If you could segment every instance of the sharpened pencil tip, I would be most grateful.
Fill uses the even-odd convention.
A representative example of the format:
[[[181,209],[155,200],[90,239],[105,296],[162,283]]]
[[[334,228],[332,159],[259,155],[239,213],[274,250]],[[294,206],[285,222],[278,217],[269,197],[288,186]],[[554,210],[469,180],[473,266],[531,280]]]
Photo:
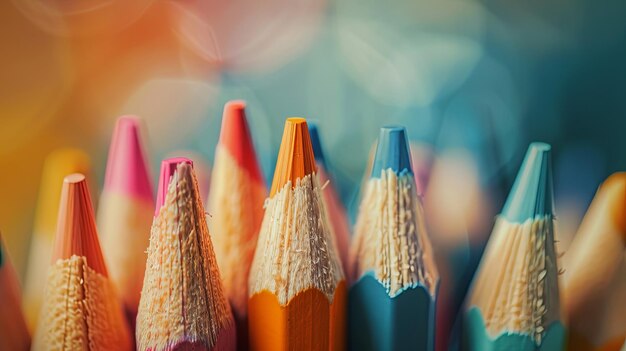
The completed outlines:
[[[54,252],[52,256],[52,262],[61,259],[68,259],[74,255],[86,258],[89,266],[97,272],[106,276],[107,273],[98,238],[92,202],[86,179],[83,174],[75,173],[65,177],[63,182],[58,215],[57,229],[55,241]]]
[[[553,185],[551,159],[551,145],[539,142],[535,142],[530,144],[523,162],[520,168],[516,179],[502,211],[502,216],[512,222],[522,223],[529,219],[533,219],[537,217],[554,216]]]
[[[307,123],[304,118],[294,117],[286,119],[284,131],[273,180],[270,196],[271,197],[282,188],[291,180],[292,187],[296,185],[296,181],[316,171],[315,159]]]
[[[127,115],[118,118],[112,138],[108,156],[104,187],[105,191],[112,191],[129,195],[135,197],[145,199],[152,202],[154,198],[145,154],[141,139],[141,118],[131,115]]]
[[[376,178],[380,178],[382,170],[391,169],[398,174],[404,172],[413,173],[412,169],[410,152],[406,129],[401,126],[386,126],[381,128],[373,166],[371,177]]]
[[[162,161],[161,164],[160,174],[157,192],[157,196],[155,212],[155,217],[157,216],[162,206],[164,205],[166,196],[171,178],[174,174],[179,164],[186,163],[193,166],[193,161],[187,158],[183,157],[172,157],[174,158],[169,158]]]
[[[48,232],[52,241],[56,228],[59,201],[61,192],[61,187],[64,177],[69,174],[77,172],[85,174],[89,177],[91,166],[89,156],[82,150],[70,148],[62,148],[56,150],[49,154],[45,161],[40,187],[36,221],[36,233],[44,234]]]
[[[220,145],[224,146],[241,167],[246,170],[252,178],[260,183],[264,182],[260,168],[258,164],[252,138],[247,119],[246,112],[246,103],[242,100],[234,100],[226,103],[224,107],[220,137]]]

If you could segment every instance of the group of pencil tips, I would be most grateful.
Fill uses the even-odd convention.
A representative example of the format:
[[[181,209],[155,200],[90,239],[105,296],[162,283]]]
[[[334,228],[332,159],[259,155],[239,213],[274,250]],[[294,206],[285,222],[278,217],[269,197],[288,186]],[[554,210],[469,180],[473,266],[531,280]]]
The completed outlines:
[[[506,201],[494,225],[469,288],[458,308],[448,305],[448,285],[440,284],[447,271],[431,242],[422,200],[429,195],[420,186],[406,129],[401,126],[382,126],[360,190],[358,213],[353,227],[348,219],[320,141],[321,128],[301,118],[287,118],[269,190],[258,160],[243,101],[230,101],[224,107],[221,130],[210,175],[208,168],[200,159],[183,153],[162,161],[155,194],[149,167],[143,121],[135,116],[120,116],[113,131],[104,181],[95,214],[92,202],[93,189],[90,160],[82,150],[56,149],[45,162],[23,290],[0,240],[0,350],[258,350],[262,351],[311,350],[355,351],[436,350],[505,351],[626,350],[626,173],[612,174],[599,188],[568,251],[562,257],[558,254],[550,144],[531,143]]]

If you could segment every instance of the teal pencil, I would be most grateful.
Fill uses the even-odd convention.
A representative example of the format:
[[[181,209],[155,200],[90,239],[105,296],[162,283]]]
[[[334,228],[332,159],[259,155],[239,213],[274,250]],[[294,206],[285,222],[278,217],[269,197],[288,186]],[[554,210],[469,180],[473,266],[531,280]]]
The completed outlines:
[[[354,350],[377,350],[381,351],[404,350],[434,350],[434,326],[435,306],[439,279],[423,219],[422,206],[416,191],[406,133],[404,127],[383,127],[381,130],[371,176],[365,188],[355,229],[356,233],[351,254],[351,267],[355,281],[349,291],[349,349]]]
[[[475,351],[524,351],[536,350],[555,351],[562,350],[564,346],[565,329],[560,312],[557,259],[554,242],[554,211],[550,145],[543,143],[531,143],[512,189],[502,211],[496,222],[479,267],[468,298],[464,316],[463,350]]]

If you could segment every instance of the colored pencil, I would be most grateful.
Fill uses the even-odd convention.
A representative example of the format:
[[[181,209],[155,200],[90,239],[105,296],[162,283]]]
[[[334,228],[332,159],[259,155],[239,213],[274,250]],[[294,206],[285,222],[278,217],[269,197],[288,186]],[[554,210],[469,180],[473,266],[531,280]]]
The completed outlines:
[[[256,156],[245,113],[245,101],[230,101],[225,105],[219,142],[216,148],[210,196],[208,200],[208,207],[216,257],[224,284],[225,292],[230,301],[237,326],[238,346],[240,350],[247,349],[248,341],[247,319],[248,299],[248,277],[264,212],[263,207],[267,191]]]
[[[320,139],[317,125],[309,121],[308,125],[318,173],[322,189],[324,203],[327,210],[327,217],[330,221],[331,229],[343,268],[345,273],[348,267],[348,257],[350,238],[350,228],[347,219],[346,211],[335,188],[334,183],[329,173]]]
[[[351,268],[356,279],[349,291],[349,344],[351,350],[434,350],[434,318],[439,278],[430,243],[424,223],[422,206],[416,190],[406,132],[403,127],[389,126],[381,129],[370,179],[366,185],[357,219],[351,255]]]
[[[184,157],[190,159],[193,163],[194,172],[198,181],[200,199],[208,199],[211,180],[211,167],[208,160],[202,155],[194,151],[182,149],[183,150],[175,150],[167,153],[164,158]]]
[[[109,279],[99,243],[91,200],[85,176],[81,174],[73,174],[65,177],[60,201],[56,235],[51,264],[48,273],[42,309],[33,343],[33,350],[131,350],[132,344],[129,329],[123,314],[123,309],[112,283]]]
[[[16,274],[4,245],[1,233],[0,234],[0,300],[3,304],[2,311],[0,314],[0,350],[28,350],[30,347],[30,336],[21,307],[21,299],[19,283]]]
[[[82,150],[69,148],[62,148],[54,151],[46,158],[43,169],[36,212],[34,229],[31,240],[25,278],[23,302],[28,326],[32,332],[35,328],[41,307],[46,279],[53,248],[61,190],[60,185],[66,175],[74,173],[90,174],[90,159]]]
[[[305,118],[287,118],[271,189],[250,274],[249,295],[249,319],[250,345],[252,350],[344,350],[346,285],[326,215],[308,129]]]
[[[617,173],[612,175],[601,185],[581,223],[580,227],[563,259],[564,264],[563,289],[564,304],[569,320],[570,328],[568,350],[604,350],[618,350],[626,340],[626,262],[625,258],[626,246],[626,173]]]
[[[110,146],[103,189],[98,210],[98,222],[103,251],[111,279],[123,301],[127,317],[131,325],[134,326],[142,286],[146,260],[145,253],[149,243],[149,237],[154,205],[154,200],[148,166],[141,138],[141,122],[136,116],[122,116],[117,121]]]
[[[223,288],[205,217],[204,209],[200,199],[197,181],[190,160],[183,158],[173,158],[162,161],[157,195],[155,216],[152,226],[144,281],[137,319],[136,339],[138,350],[212,350],[217,351],[234,350],[236,346],[235,326],[231,310]]]
[[[479,266],[468,299],[464,317],[463,345],[465,350],[489,351],[494,350],[562,350],[564,346],[565,328],[561,313],[559,294],[557,259],[555,247],[553,190],[550,145],[543,143],[532,143],[529,147],[512,189],[501,213],[498,217]]]

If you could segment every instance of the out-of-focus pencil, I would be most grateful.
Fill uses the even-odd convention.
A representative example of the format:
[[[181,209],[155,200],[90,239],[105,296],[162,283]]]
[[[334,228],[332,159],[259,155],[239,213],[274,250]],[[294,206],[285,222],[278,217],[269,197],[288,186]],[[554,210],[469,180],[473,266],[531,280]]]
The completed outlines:
[[[247,349],[248,341],[247,315],[248,303],[248,277],[263,216],[263,207],[267,191],[256,156],[245,113],[245,103],[241,101],[229,101],[224,108],[220,139],[216,149],[210,196],[208,200],[208,210],[211,215],[210,221],[216,257],[224,284],[225,292],[230,301],[237,326],[238,347],[241,351]]]
[[[434,350],[435,307],[439,278],[424,222],[422,206],[417,193],[410,160],[410,155],[406,132],[403,127],[390,126],[381,128],[379,140],[370,178],[365,188],[355,229],[355,235],[351,255],[351,266],[355,279],[349,294],[349,344],[351,350]]]
[[[617,173],[612,175],[601,185],[588,210],[573,241],[563,259],[564,266],[563,287],[564,304],[569,320],[570,331],[569,335],[568,350],[580,351],[587,350],[618,351],[626,339],[626,173]]]
[[[84,175],[80,174],[71,174],[64,179],[59,209],[57,231],[52,258],[52,263],[48,271],[44,299],[38,325],[33,343],[33,350],[130,350],[132,346],[129,329],[123,314],[123,309],[112,283],[109,279],[99,243],[90,195]]]
[[[553,192],[550,145],[543,143],[531,143],[512,189],[501,213],[498,217],[477,272],[467,303],[464,319],[463,346],[465,350],[489,351],[494,350],[533,350],[558,351],[564,348],[565,327],[561,314],[558,280],[557,255],[555,248]]]
[[[138,350],[213,350],[217,351],[234,350],[236,346],[235,325],[230,307],[223,288],[205,217],[204,209],[200,199],[197,181],[190,160],[183,158],[172,158],[162,162],[156,202],[156,210],[152,227],[145,275],[137,319],[136,337]]]
[[[4,304],[0,313],[0,350],[7,350],[24,351],[29,349],[30,345],[30,336],[21,307],[21,297],[19,283],[15,272],[5,248],[1,233],[0,234],[0,300]]]
[[[318,127],[315,123],[309,122],[308,125],[318,173],[323,188],[322,192],[325,206],[338,252],[345,272],[348,267],[348,257],[350,238],[350,230],[347,219],[346,211],[335,188],[327,167],[323,150],[318,131]]]
[[[122,299],[130,324],[134,327],[144,274],[146,258],[145,251],[147,250],[154,206],[154,200],[147,161],[141,139],[141,122],[136,116],[125,116],[118,118],[110,146],[103,190],[101,196],[98,211],[98,219],[103,251],[111,279]]]
[[[251,350],[342,350],[344,346],[345,305],[346,291],[344,278],[326,215],[306,120],[302,118],[289,118],[286,122],[269,199],[266,204],[266,210],[250,275],[249,325],[250,335]]]
[[[61,189],[60,185],[67,174],[78,173],[86,174],[89,178],[90,170],[90,160],[86,153],[78,149],[64,148],[52,152],[46,159],[43,169],[35,218],[34,230],[31,239],[24,288],[23,304],[29,328],[32,332],[36,325],[42,302],[47,274],[50,263],[55,235]]]

